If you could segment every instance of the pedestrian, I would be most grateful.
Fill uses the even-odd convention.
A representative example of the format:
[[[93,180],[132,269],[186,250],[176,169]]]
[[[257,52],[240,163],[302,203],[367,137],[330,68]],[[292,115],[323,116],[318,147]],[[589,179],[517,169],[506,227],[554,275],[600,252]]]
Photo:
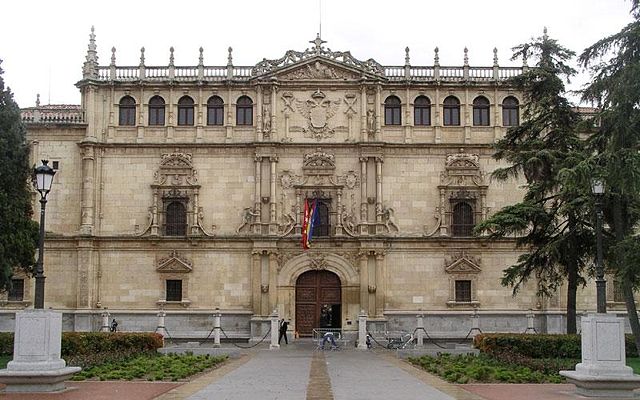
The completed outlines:
[[[114,318],[111,323],[110,328],[110,332],[116,332],[117,330],[118,323],[116,322],[115,318]]]
[[[330,342],[333,348],[336,349],[337,347],[333,332],[329,331],[323,335],[323,339],[321,348],[324,350],[324,347],[327,342]]]
[[[280,322],[278,345],[281,341],[283,337],[285,341],[285,344],[288,344],[288,341],[286,331],[287,333],[289,323],[285,320],[284,319]]]

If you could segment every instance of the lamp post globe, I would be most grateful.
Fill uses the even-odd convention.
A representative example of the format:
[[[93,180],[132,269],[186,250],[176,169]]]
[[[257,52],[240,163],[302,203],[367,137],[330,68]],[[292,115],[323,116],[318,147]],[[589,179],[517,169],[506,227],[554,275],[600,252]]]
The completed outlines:
[[[592,192],[595,197],[596,223],[596,279],[597,313],[606,313],[606,281],[604,278],[602,239],[603,199],[605,191],[604,182],[598,179],[594,179],[591,184]]]
[[[35,273],[35,288],[34,309],[44,309],[44,282],[45,278],[44,274],[43,265],[45,227],[45,212],[48,192],[50,192],[54,175],[57,172],[48,165],[48,160],[42,160],[42,164],[34,169],[35,180],[34,184],[41,197],[40,200],[41,207],[40,214],[39,239],[39,253]]]

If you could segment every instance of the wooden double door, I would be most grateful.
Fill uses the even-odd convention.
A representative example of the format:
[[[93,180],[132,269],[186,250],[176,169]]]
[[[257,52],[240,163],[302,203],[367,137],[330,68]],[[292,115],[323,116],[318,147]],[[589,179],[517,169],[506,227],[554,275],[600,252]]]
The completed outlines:
[[[339,277],[335,274],[329,271],[323,270],[315,270],[306,272],[299,276],[296,282],[296,289],[295,293],[296,303],[296,329],[301,336],[311,336],[313,328],[332,328],[336,329],[341,327],[341,285]]]

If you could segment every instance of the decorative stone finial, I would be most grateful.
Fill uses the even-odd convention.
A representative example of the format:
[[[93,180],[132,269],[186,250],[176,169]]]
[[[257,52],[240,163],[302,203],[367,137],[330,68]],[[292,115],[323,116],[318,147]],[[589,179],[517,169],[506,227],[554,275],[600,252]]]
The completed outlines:
[[[464,66],[469,66],[468,57],[468,50],[466,46],[464,49]]]
[[[116,64],[116,49],[117,48],[113,47],[111,49],[111,59],[110,66],[115,66]]]
[[[94,26],[91,27],[90,40],[88,46],[88,52],[87,50],[86,60],[83,66],[83,78],[97,78],[98,74],[98,64],[97,47],[95,41],[95,31]]]
[[[312,41],[308,42],[314,44],[314,52],[316,53],[320,53],[322,49],[322,44],[327,42],[321,39],[319,33],[317,33],[316,39]]]
[[[170,53],[169,66],[174,66],[174,48],[172,45],[170,48]]]
[[[233,51],[232,47],[228,47],[228,66],[232,66],[233,65],[232,58],[232,51]]]
[[[546,25],[543,30],[543,39],[546,40],[548,39],[547,29]]]
[[[435,66],[439,66],[439,48],[437,47],[435,47],[434,52],[434,64]]]
[[[203,66],[203,47],[200,47],[199,50],[199,64],[197,65],[202,66]]]
[[[405,49],[405,65],[410,65],[410,56],[409,54],[410,50],[408,46]]]
[[[38,92],[36,100],[36,107],[40,107],[40,95]]]
[[[143,47],[141,47],[140,52],[141,52],[140,59],[140,66],[144,66],[145,64],[145,48]]]
[[[494,47],[493,52],[493,66],[498,66],[498,54],[497,56],[498,51],[496,47]]]

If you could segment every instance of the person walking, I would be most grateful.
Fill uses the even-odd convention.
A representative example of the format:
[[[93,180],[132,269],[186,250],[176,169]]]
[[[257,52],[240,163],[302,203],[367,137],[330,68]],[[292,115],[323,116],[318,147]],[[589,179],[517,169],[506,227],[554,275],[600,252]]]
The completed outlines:
[[[284,319],[280,322],[278,345],[281,341],[283,337],[285,341],[285,344],[288,344],[288,341],[286,331],[287,333],[289,323],[285,320]]]

